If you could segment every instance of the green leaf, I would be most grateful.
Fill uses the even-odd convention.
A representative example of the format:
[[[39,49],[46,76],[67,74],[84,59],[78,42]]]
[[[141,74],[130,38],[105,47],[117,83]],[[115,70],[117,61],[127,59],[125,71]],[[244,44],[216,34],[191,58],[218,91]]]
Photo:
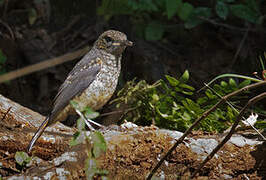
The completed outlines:
[[[192,94],[193,96],[193,92],[186,91],[182,91],[183,94],[191,96]]]
[[[248,79],[243,81],[239,84],[239,88],[242,88],[248,85],[250,85],[251,81],[251,80]]]
[[[229,81],[229,85],[233,87],[233,88],[237,87],[237,84],[234,79],[230,78]]]
[[[182,76],[181,76],[179,80],[183,82],[187,82],[189,78],[189,72],[190,71],[186,70],[185,71]]]
[[[169,76],[170,75],[165,75],[166,78],[170,84],[170,85],[175,87],[176,86],[181,82],[179,81],[173,77]]]
[[[153,94],[152,97],[153,101],[159,101],[160,99],[158,95],[159,94]]]
[[[99,116],[99,113],[92,110],[91,108],[87,107],[83,110],[85,111],[84,116],[88,119],[94,119]]]
[[[195,27],[200,24],[204,22],[200,17],[209,18],[212,14],[212,10],[210,8],[202,7],[197,7],[199,8],[195,8],[192,14],[187,20],[185,23],[185,28],[190,29]]]
[[[37,12],[34,8],[30,8],[32,9],[29,9],[28,20],[30,25],[33,25],[37,19]]]
[[[242,4],[234,4],[236,5],[232,5],[231,4],[230,9],[233,15],[235,15],[235,16],[248,21],[252,23],[258,23],[259,18],[259,14],[258,13],[247,6]]]
[[[192,13],[194,8],[191,4],[186,2],[187,3],[184,3],[181,9],[177,12],[179,17],[180,17],[181,20],[185,21],[189,18]]]
[[[182,5],[182,1],[180,0],[166,0],[166,8],[168,19],[171,19],[176,13],[178,9],[178,7],[181,7]]]
[[[257,121],[255,125],[256,128],[265,129],[266,129],[266,121]]]
[[[226,20],[226,19],[228,15],[229,11],[228,5],[226,4],[222,1],[217,1],[216,8],[215,7],[217,15],[221,18],[225,20]]]
[[[85,125],[86,125],[84,120],[81,118],[80,117],[77,121],[77,129],[80,131],[85,130]]]
[[[83,132],[79,131],[75,133],[71,139],[69,143],[70,146],[75,146],[84,142],[86,137],[85,136],[85,132]]]
[[[182,89],[180,87],[176,87],[173,89],[177,92],[182,92]]]
[[[222,87],[227,87],[228,85],[228,83],[224,81],[220,81],[222,82],[220,83]]]
[[[93,154],[95,158],[101,157],[100,156],[103,152],[105,153],[107,149],[106,142],[103,135],[98,131],[96,131],[91,134],[93,145]]]
[[[161,40],[163,36],[164,32],[164,28],[161,23],[153,22],[152,22],[148,24],[145,29],[145,36],[146,40],[154,41]]]
[[[159,107],[155,107],[156,112],[162,117],[164,118],[168,118],[170,116],[167,114],[165,114],[160,111]]]
[[[27,153],[21,151],[17,151],[15,155],[15,159],[17,163],[21,166],[23,166],[27,164],[31,161],[31,157],[29,157]]]
[[[190,121],[191,120],[191,116],[186,112],[184,112],[182,116],[182,119],[186,121]]]
[[[79,104],[75,101],[71,100],[70,103],[71,106],[75,109],[81,111],[80,108]]]
[[[189,85],[183,83],[178,86],[184,89],[188,89],[192,91],[196,90],[195,89],[195,88]]]
[[[197,103],[200,105],[205,103],[209,100],[208,99],[207,97],[201,97],[197,99]]]
[[[206,96],[210,99],[213,99],[217,97],[212,93],[212,91],[211,90],[207,89],[205,92]]]

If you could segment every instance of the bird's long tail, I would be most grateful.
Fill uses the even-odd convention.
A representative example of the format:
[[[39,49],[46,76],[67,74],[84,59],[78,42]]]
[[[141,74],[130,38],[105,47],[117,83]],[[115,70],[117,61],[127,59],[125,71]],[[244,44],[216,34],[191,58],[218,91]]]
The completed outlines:
[[[42,134],[46,128],[48,124],[49,120],[49,116],[48,116],[38,129],[37,131],[32,138],[27,148],[27,150],[29,153],[32,149],[34,145],[39,138]]]

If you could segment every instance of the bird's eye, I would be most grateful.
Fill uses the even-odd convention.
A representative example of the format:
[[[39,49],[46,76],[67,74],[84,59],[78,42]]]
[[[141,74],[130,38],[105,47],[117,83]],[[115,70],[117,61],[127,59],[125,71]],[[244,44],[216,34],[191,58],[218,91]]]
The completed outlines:
[[[107,43],[109,43],[113,41],[113,39],[108,36],[107,36],[105,37],[104,38]]]

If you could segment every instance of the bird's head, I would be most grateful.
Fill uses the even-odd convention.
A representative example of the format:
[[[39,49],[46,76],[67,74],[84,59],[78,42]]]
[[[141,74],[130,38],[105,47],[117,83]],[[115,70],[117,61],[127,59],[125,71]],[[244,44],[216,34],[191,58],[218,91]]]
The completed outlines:
[[[95,43],[96,48],[104,50],[109,53],[114,55],[117,56],[121,55],[127,46],[132,46],[133,44],[131,41],[127,40],[127,36],[123,33],[118,31],[112,30],[108,30],[101,34],[97,41]]]

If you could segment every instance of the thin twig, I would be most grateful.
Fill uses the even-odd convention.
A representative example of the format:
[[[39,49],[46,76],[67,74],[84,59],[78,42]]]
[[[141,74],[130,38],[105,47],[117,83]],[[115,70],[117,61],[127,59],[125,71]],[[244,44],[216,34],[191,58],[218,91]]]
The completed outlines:
[[[77,58],[82,56],[88,52],[90,48],[89,47],[85,47],[85,48],[78,50],[74,52],[68,53],[64,55],[41,62],[36,64],[30,65],[26,67],[16,70],[10,72],[0,76],[0,83],[1,83],[15,79],[32,73],[35,72],[51,67],[58,65],[63,63]]]
[[[216,92],[213,88],[208,85],[209,84],[204,83],[205,86],[213,92],[221,99],[223,98],[221,95]],[[232,103],[231,103],[227,100],[224,101],[236,112],[239,113],[239,111],[234,107]]]
[[[231,64],[230,69],[232,68],[232,67],[235,63],[242,48],[246,39],[247,39],[247,36],[250,29],[250,27],[249,25],[241,41],[235,54]]]
[[[260,133],[258,129],[253,126],[249,121],[247,121],[249,125],[250,126],[258,133],[256,134],[260,134],[258,135],[262,137],[261,138],[265,141],[266,141],[266,139],[263,135],[263,134]]]
[[[239,123],[246,110],[247,109],[254,104],[264,98],[266,98],[266,92],[265,92],[258,95],[249,100],[247,104],[242,108],[239,114],[230,131],[227,136],[223,139],[221,143],[217,145],[215,149],[210,153],[200,165],[194,172],[191,177],[191,178],[195,177],[202,167],[218,152],[220,148],[222,148],[225,143],[230,139],[233,134],[235,130],[235,129]]]
[[[0,19],[0,22],[9,32],[12,40],[15,40],[15,37],[13,32],[9,25]]]
[[[10,111],[12,107],[9,107],[7,111],[4,115],[1,121],[4,121],[5,120],[7,115]]]
[[[152,170],[150,174],[148,175],[147,180],[150,180],[155,173],[159,168],[164,161],[176,148],[185,138],[192,130],[195,127],[200,123],[200,121],[207,117],[210,113],[214,111],[220,105],[224,103],[228,99],[231,97],[248,90],[251,89],[256,88],[260,86],[266,85],[266,81],[262,81],[257,83],[249,85],[245,87],[231,93],[225,96],[211,108],[203,113],[203,115],[196,120],[185,132],[176,142],[170,149],[161,159],[157,164]]]
[[[203,17],[198,17],[198,18],[207,22],[211,24],[227,28],[228,29],[235,30],[243,32],[246,32],[247,30],[247,28],[241,28],[227,24],[221,23],[219,23],[211,19],[210,19]],[[249,31],[254,32],[258,32],[258,30],[254,29],[249,29]],[[263,32],[261,33],[266,33],[264,32]]]
[[[205,86],[213,92],[220,98],[222,98],[222,96],[216,92],[213,88],[211,88],[208,84],[204,83]],[[266,140],[266,138],[252,125],[248,120],[249,125],[261,136],[264,141]],[[239,112],[233,105],[233,104],[226,100],[226,103],[236,112],[237,112],[238,115],[239,113]],[[246,111],[250,111],[248,108]]]
[[[105,113],[100,114],[99,117],[111,115],[116,114],[123,113],[124,112],[128,112],[136,109],[136,107],[132,108],[129,108],[125,110],[119,110]]]

